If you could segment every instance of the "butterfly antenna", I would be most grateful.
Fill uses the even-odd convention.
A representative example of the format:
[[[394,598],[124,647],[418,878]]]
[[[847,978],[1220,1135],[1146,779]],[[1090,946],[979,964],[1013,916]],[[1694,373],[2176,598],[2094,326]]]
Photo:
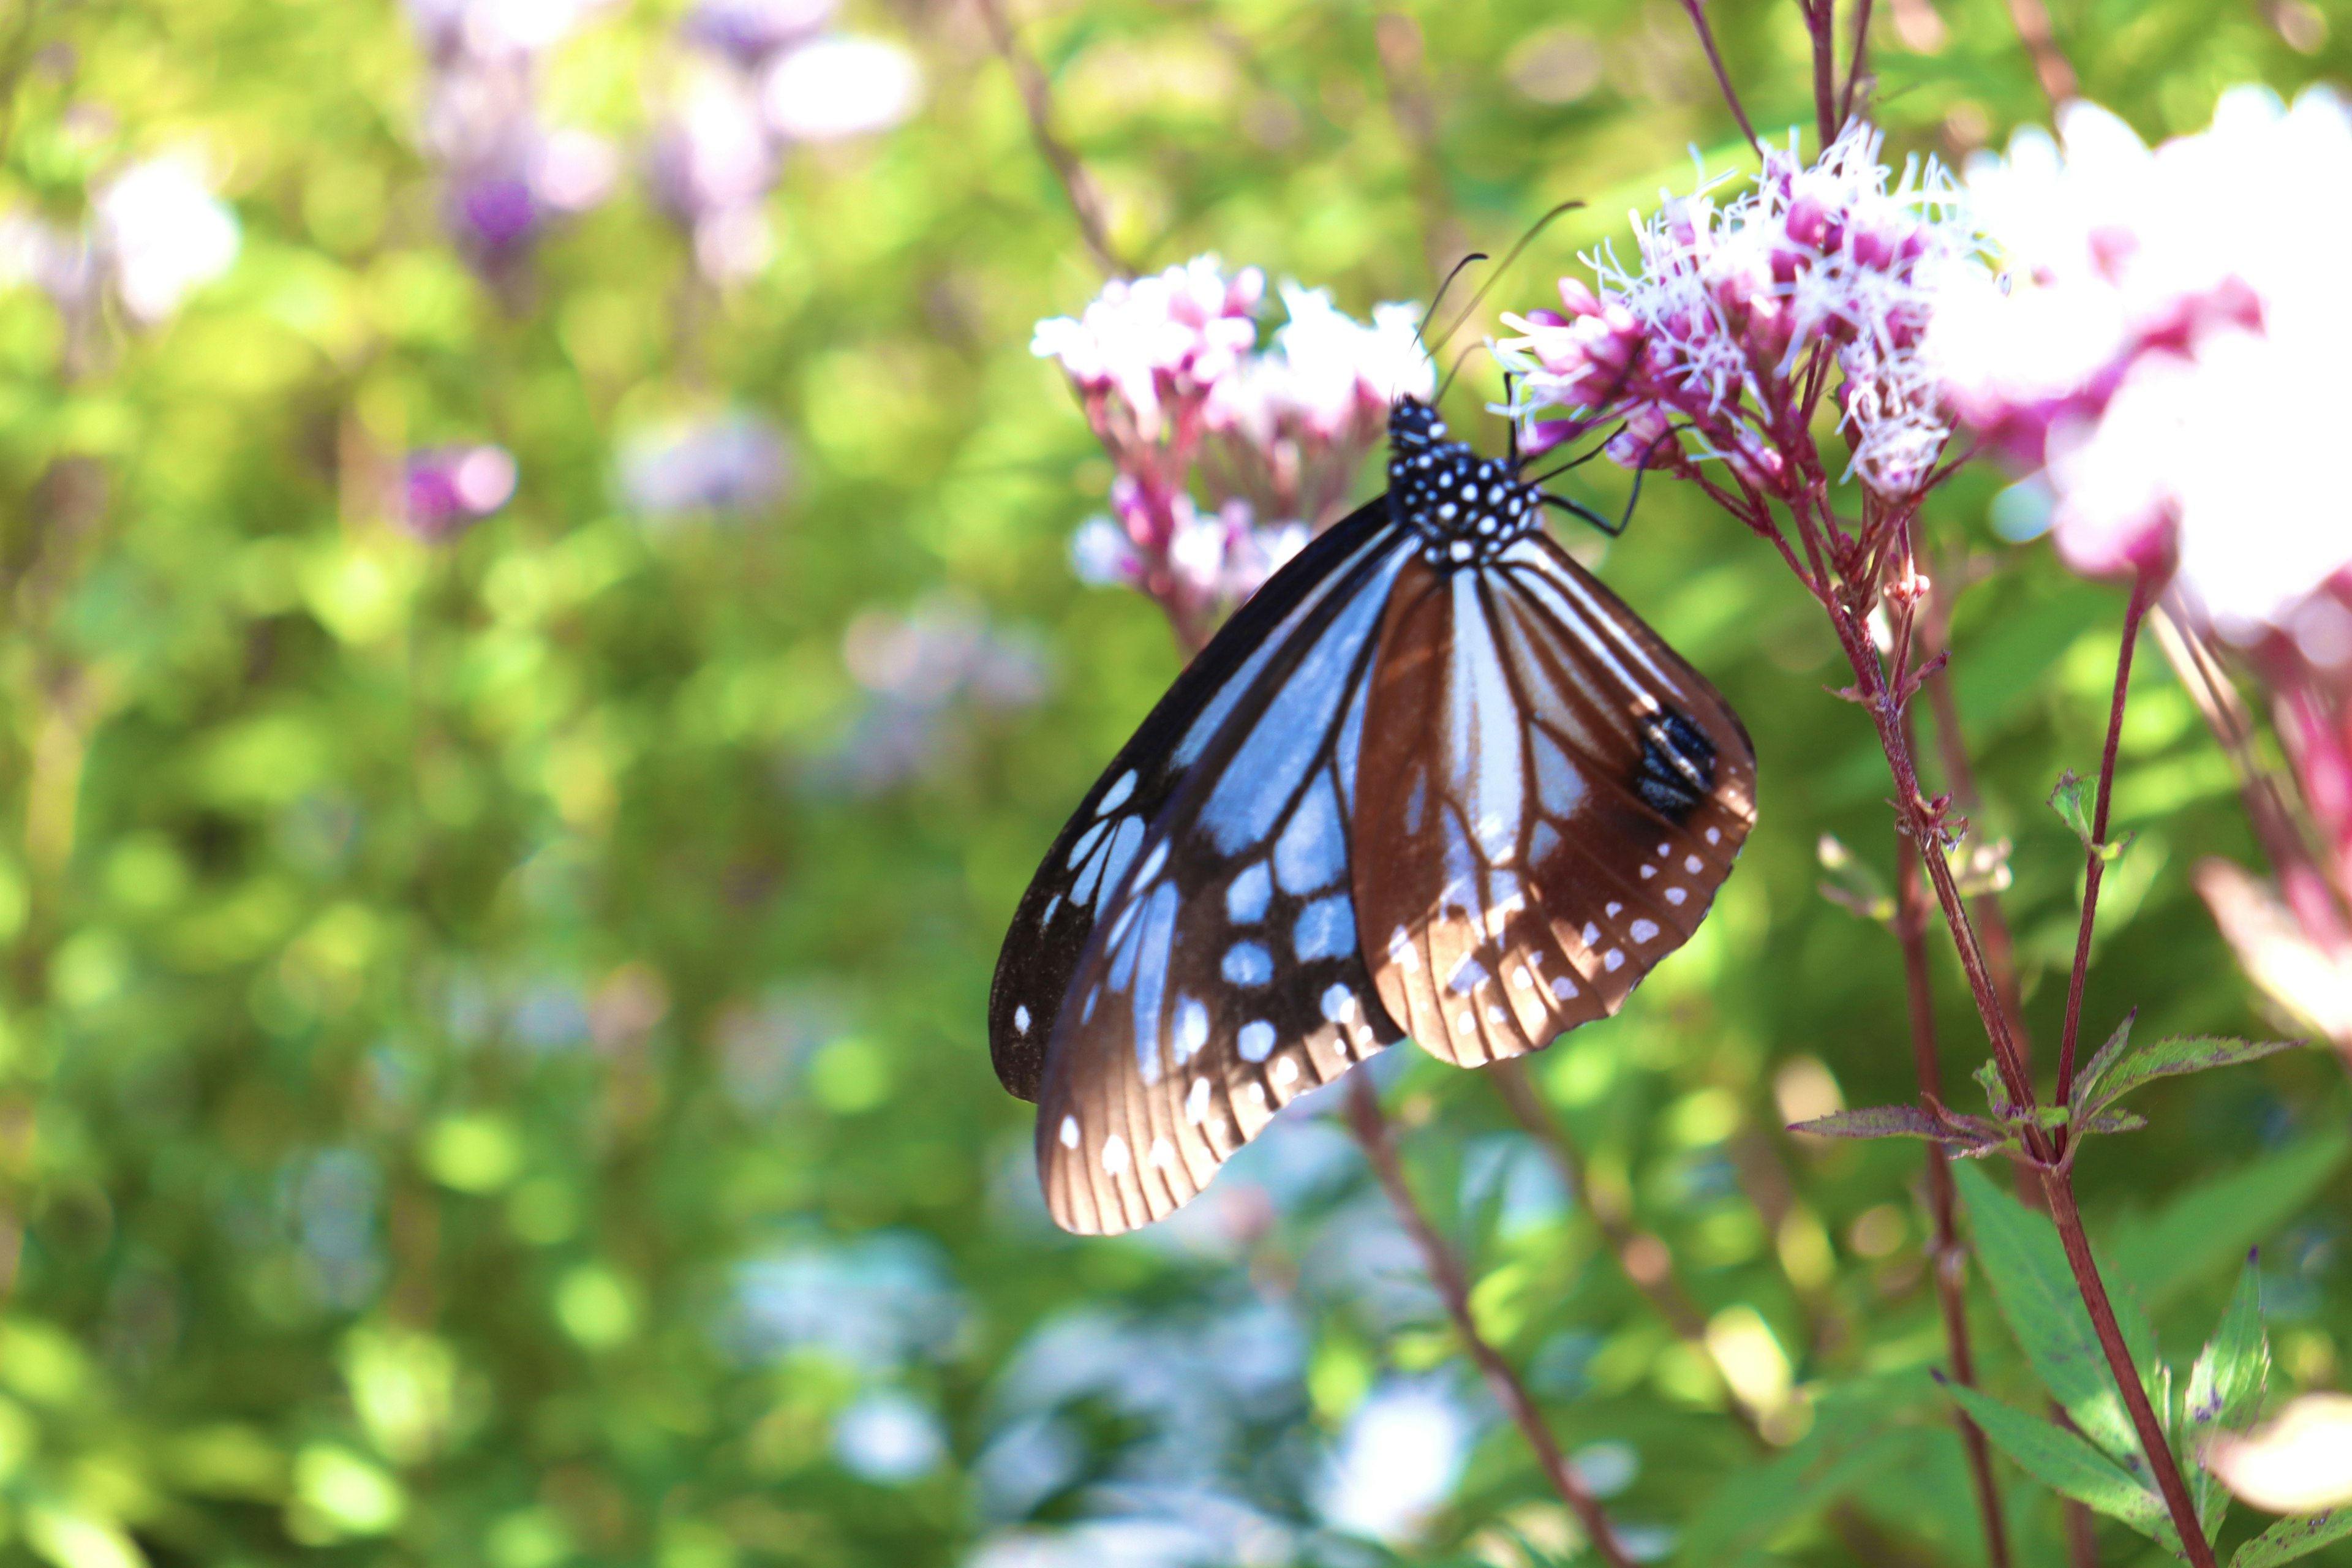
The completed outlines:
[[[1504,259],[1441,337],[1448,341],[1468,321],[1497,282],[1507,275],[1510,267],[1544,229],[1559,217],[1585,205],[1580,199],[1560,203],[1535,221],[1506,255]]]
[[[1445,293],[1462,271],[1474,263],[1489,259],[1486,253],[1472,252],[1465,255],[1449,271],[1438,289],[1430,307],[1416,330],[1415,336],[1433,363],[1434,357],[1431,353],[1426,333],[1428,326],[1441,306]]]
[[[1522,465],[1517,444],[1517,416],[1514,414],[1507,414],[1507,458],[1514,473]],[[1507,371],[1504,375],[1505,403],[1507,409],[1514,403],[1516,375]]]

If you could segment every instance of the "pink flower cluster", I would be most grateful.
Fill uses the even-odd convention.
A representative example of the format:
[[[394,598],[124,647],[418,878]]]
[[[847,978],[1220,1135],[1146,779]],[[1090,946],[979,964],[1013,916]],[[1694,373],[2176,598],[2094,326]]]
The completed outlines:
[[[2273,890],[2218,862],[2200,868],[2200,885],[2251,973],[2352,1052],[2352,532],[2334,458],[2352,425],[2352,298],[2343,276],[2352,247],[2352,208],[2326,194],[2352,190],[2352,110],[2335,93],[2315,88],[2288,108],[2264,88],[2237,88],[2221,98],[2209,130],[2149,148],[2114,114],[2079,102],[2060,115],[2057,139],[2031,130],[1969,169],[1969,196],[2008,268],[2003,287],[1956,289],[1943,302],[1927,346],[1961,415],[2017,463],[2041,471],[2061,557],[2088,575],[2152,575],[2192,631],[2219,638],[2260,679],[2297,785],[2305,821],[2264,833],[2279,877]]]
[[[2009,267],[2002,285],[1955,289],[1942,303],[1928,351],[1966,420],[2024,466],[2042,468],[2055,497],[2055,542],[2069,564],[2094,575],[2178,568],[2178,586],[2194,612],[2234,643],[2295,635],[2314,594],[2337,595],[2352,552],[2352,530],[2314,515],[2315,502],[2340,489],[2331,460],[2352,418],[2342,367],[2352,358],[2352,298],[2343,287],[2344,256],[2352,253],[2352,209],[2318,193],[2352,189],[2352,116],[2340,98],[2315,89],[2289,109],[2258,87],[2226,94],[2209,131],[2149,149],[2112,113],[2081,102],[2061,114],[2058,142],[2036,130],[2020,133],[2005,159],[1981,158],[1968,170],[1970,200]],[[2314,651],[2336,665],[2352,656],[2336,608],[2321,607],[2308,622]]]
[[[1255,347],[1265,277],[1255,268],[1228,276],[1216,258],[1205,256],[1152,277],[1111,282],[1080,316],[1039,321],[1032,352],[1059,362],[1115,466],[1111,515],[1090,520],[1074,539],[1074,562],[1087,582],[1137,586],[1161,603],[1186,641],[1197,643],[1319,528],[1337,519],[1362,459],[1382,438],[1389,405],[1400,394],[1430,395],[1434,380],[1408,306],[1381,305],[1369,327],[1338,310],[1326,292],[1286,285],[1281,291],[1288,318],[1264,352]],[[1204,506],[1192,495],[1196,476],[1209,499]]]
[[[1807,478],[1791,467],[1826,369],[1816,349],[1833,352],[1852,470],[1882,499],[1914,497],[1929,478],[1951,432],[1951,414],[1918,351],[1938,294],[1954,273],[1982,270],[1976,237],[1948,176],[1937,163],[1907,164],[1899,178],[1879,162],[1881,133],[1857,121],[1809,166],[1795,148],[1768,148],[1751,189],[1718,207],[1705,182],[1693,196],[1665,199],[1654,217],[1633,216],[1639,262],[1622,265],[1611,246],[1583,258],[1598,277],[1599,292],[1573,279],[1559,283],[1564,310],[1503,318],[1519,335],[1497,344],[1498,358],[1526,378],[1515,412],[1526,420],[1529,449],[1541,450],[1609,423],[1622,423],[1607,451],[1621,465],[1687,471],[1693,459],[1721,459],[1745,488],[1783,497]],[[1535,419],[1546,408],[1565,410],[1565,417]]]

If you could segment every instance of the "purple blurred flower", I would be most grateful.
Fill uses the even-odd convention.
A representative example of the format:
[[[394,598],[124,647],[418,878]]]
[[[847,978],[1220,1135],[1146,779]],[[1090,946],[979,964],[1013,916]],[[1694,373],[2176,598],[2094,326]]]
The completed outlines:
[[[813,37],[833,16],[837,0],[699,0],[680,26],[683,37],[692,43],[722,55],[747,69],[758,67],[778,52]]]
[[[446,540],[501,509],[512,497],[518,478],[515,461],[503,448],[489,444],[443,447],[414,453],[404,465],[402,497],[396,521],[410,534],[429,543]]]
[[[757,273],[772,256],[772,242],[762,205],[780,172],[780,154],[768,134],[751,88],[733,70],[715,66],[689,74],[689,84],[655,130],[649,151],[651,188],[656,205],[692,236],[698,268],[714,281],[727,281]]]
[[[545,127],[539,117],[535,85],[541,56],[574,28],[602,0],[412,0],[409,8],[428,60],[421,142],[444,175],[443,216],[455,242],[484,273],[497,278],[513,269],[556,216],[587,210],[606,199],[618,163],[608,144],[583,131]]]
[[[783,437],[772,423],[748,412],[734,411],[709,417],[670,422],[633,437],[622,448],[620,483],[628,504],[635,510],[664,520],[698,512],[738,513],[760,510],[782,496],[791,473]]]
[[[816,784],[867,795],[953,768],[968,754],[972,736],[971,710],[1003,711],[1033,706],[1046,689],[1046,665],[1035,638],[1023,628],[994,626],[980,607],[959,595],[943,592],[925,598],[906,613],[873,608],[853,618],[843,637],[843,662],[869,698],[837,749],[814,773]]]

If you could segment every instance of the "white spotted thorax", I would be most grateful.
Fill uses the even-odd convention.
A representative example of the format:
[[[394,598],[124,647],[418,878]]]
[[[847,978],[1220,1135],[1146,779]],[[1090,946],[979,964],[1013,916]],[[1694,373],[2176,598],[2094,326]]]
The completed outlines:
[[[1389,496],[1392,514],[1424,541],[1423,558],[1432,567],[1447,572],[1486,563],[1520,539],[1540,528],[1540,496],[1536,488],[1521,481],[1508,460],[1480,458],[1466,444],[1444,440],[1447,429],[1428,405],[1410,396],[1399,399],[1390,414]]]

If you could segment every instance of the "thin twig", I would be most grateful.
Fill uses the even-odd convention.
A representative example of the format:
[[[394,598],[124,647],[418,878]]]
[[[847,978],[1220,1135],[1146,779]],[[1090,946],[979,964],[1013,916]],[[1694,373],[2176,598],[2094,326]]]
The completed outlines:
[[[1873,11],[1872,0],[1858,0],[1853,25],[1853,37],[1846,82],[1840,107],[1841,124],[1850,121],[1853,115],[1856,96],[1866,69],[1868,36]]]
[[[1689,16],[1717,80],[1722,93],[1752,151],[1761,157],[1760,142],[1732,84],[1703,9],[1704,0],[1683,0],[1684,7]]]
[[[1497,1398],[1523,1433],[1551,1485],[1581,1522],[1599,1554],[1614,1568],[1631,1568],[1631,1561],[1610,1520],[1565,1455],[1516,1373],[1477,1329],[1470,1310],[1467,1286],[1461,1267],[1418,1204],[1402,1174],[1371,1078],[1361,1071],[1349,1075],[1348,1107],[1351,1127],[1402,1224],[1423,1256],[1424,1267],[1459,1334]]]
[[[1834,0],[1800,0],[1811,35],[1819,145],[1825,150],[1834,139],[1837,127],[1835,116],[1835,72]]]
[[[2054,1100],[2061,1108],[2071,1104],[2082,1007],[2099,894],[2105,865],[2113,783],[2131,668],[2140,624],[2152,600],[2155,584],[2150,574],[2143,570],[2136,578],[2126,615],[2094,810],[2091,841],[2085,847],[2085,887],[2061,1037]],[[2056,1150],[2063,1155],[2069,1140],[2069,1129],[2061,1126],[2055,1136]]]
[[[1061,183],[1086,241],[1104,271],[1116,278],[1132,277],[1134,269],[1112,244],[1100,191],[1084,164],[1054,129],[1050,83],[1040,65],[1021,47],[1001,0],[975,0],[995,47],[1010,71],[1029,119],[1034,141]]]
[[[2072,67],[2056,42],[2044,0],[2007,0],[2012,22],[2032,61],[2038,81],[2053,110],[2078,95],[2078,80]]]
[[[1902,950],[1916,1072],[1923,1099],[1940,1105],[1944,1092],[1925,938],[1927,906],[1916,859],[1898,833],[1894,931]],[[1967,1321],[1963,1274],[1966,1254],[1958,1237],[1956,1192],[1945,1147],[1930,1141],[1927,1146],[1927,1191],[1934,1234],[1929,1258],[1944,1321],[1953,1379],[1964,1387],[1977,1387]],[[1986,1436],[1964,1409],[1955,1406],[1954,1415],[1967,1455],[1991,1568],[2008,1568],[2012,1560]]]
[[[2339,954],[2352,949],[2352,921],[2348,921],[2342,891],[2313,852],[2275,775],[2257,749],[2254,721],[2211,647],[2168,595],[2150,610],[2148,624],[2158,644],[2234,767],[2248,816],[2290,908],[2318,945]]]

